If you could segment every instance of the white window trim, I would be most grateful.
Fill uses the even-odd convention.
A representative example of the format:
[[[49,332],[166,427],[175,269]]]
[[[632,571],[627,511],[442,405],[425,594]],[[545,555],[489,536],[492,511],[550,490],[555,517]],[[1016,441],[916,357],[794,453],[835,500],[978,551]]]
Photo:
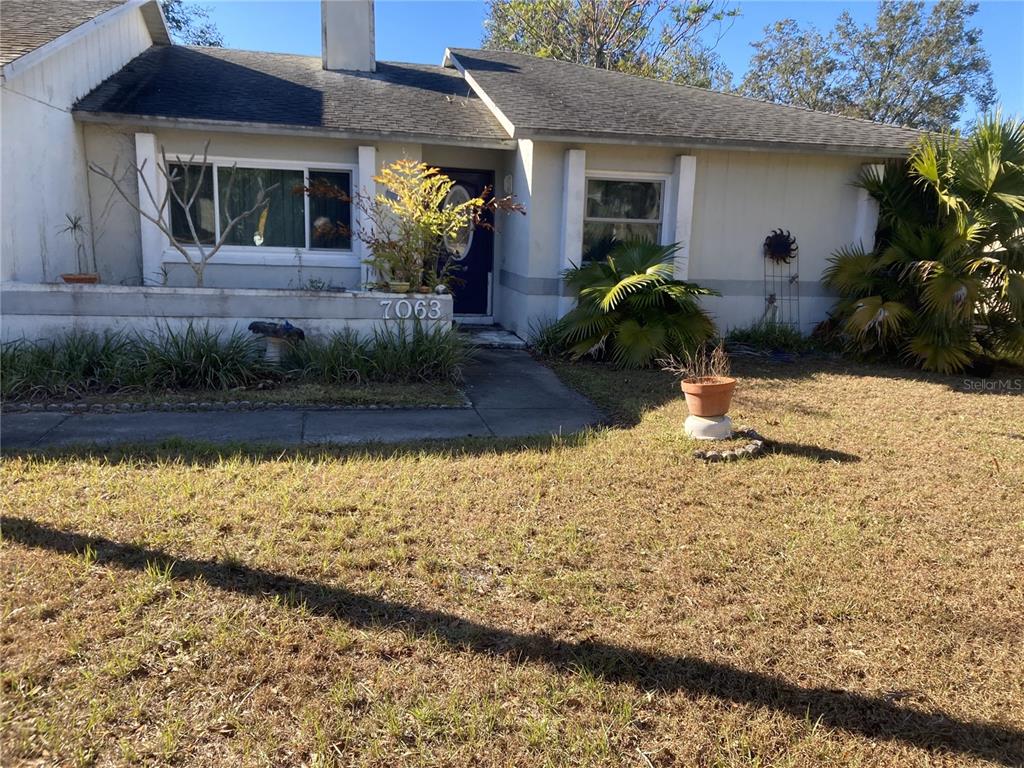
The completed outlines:
[[[356,249],[356,235],[352,234],[352,246],[348,249],[309,248],[309,204],[304,205],[305,231],[305,247],[269,247],[250,245],[223,245],[210,263],[239,266],[329,267],[360,268],[363,260]],[[304,185],[309,186],[309,171],[344,171],[350,173],[350,186],[353,191],[358,189],[359,167],[356,163],[305,162],[222,156],[207,156],[206,161],[213,169],[215,219],[218,235],[220,230],[219,168],[252,168],[272,170],[302,170]],[[177,264],[188,263],[183,255],[174,247],[169,238],[165,238],[162,260],[166,263]],[[167,163],[174,164],[187,162],[189,155],[182,153],[167,153]],[[199,250],[193,246],[184,245],[185,249],[195,258],[199,258]],[[165,214],[165,220],[169,229],[171,212],[169,207]],[[353,203],[351,219],[355,226],[357,217]],[[196,158],[193,163],[198,165],[201,158]]]
[[[584,186],[584,198],[583,225],[585,229],[587,222],[600,223],[618,223],[657,224],[659,245],[668,245],[665,214],[671,174],[636,171],[620,171],[588,170],[585,175]],[[586,199],[590,180],[603,181],[624,181],[653,182],[661,184],[660,207],[658,219],[638,219],[595,217],[586,216]]]

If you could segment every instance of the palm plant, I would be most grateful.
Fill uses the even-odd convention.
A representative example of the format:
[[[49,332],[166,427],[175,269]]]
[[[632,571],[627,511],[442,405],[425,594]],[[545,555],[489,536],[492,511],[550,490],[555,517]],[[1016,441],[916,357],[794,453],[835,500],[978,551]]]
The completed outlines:
[[[713,321],[699,305],[699,297],[718,293],[695,284],[674,279],[673,257],[679,245],[658,245],[643,240],[622,242],[604,250],[608,253],[603,259],[587,262],[564,273],[567,284],[578,293],[578,305],[558,322],[558,332],[571,355],[576,358],[589,354],[609,358],[617,367],[645,367],[659,359],[692,351],[712,337],[716,331]]]
[[[903,355],[925,369],[949,372],[964,370],[980,358],[997,357],[1021,364],[1024,360],[1024,122],[992,116],[980,119],[970,136],[925,137],[905,164],[890,163],[882,174],[867,171],[858,182],[879,204],[879,225],[873,250],[854,245],[835,252],[823,280],[841,296],[833,314],[840,322],[849,346],[859,352]]]

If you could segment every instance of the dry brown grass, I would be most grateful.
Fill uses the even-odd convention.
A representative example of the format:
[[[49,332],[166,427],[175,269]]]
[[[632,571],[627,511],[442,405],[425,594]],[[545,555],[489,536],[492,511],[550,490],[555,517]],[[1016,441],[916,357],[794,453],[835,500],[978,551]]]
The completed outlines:
[[[686,409],[666,375],[559,366],[561,373],[614,409],[622,426],[573,439],[307,453],[263,451],[225,453],[175,444],[157,450],[7,457],[1,462],[4,493],[2,676],[4,764],[572,766],[940,766],[1024,762],[1024,401],[1018,396],[957,393],[949,380],[863,367],[810,363],[780,368],[742,366],[734,416],[780,443],[761,459],[711,466],[692,460],[680,428]]]

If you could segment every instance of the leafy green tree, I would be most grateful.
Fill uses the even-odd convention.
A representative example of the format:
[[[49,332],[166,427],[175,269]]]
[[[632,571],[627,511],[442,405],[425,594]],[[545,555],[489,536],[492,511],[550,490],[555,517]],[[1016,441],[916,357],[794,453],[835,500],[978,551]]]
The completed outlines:
[[[738,11],[724,0],[697,0],[691,3],[672,0],[489,0],[489,14],[485,24],[484,47],[525,53],[612,70],[703,86],[728,87],[732,76],[712,49]]]
[[[948,129],[958,122],[969,102],[982,112],[994,104],[995,94],[989,60],[981,44],[981,30],[970,25],[979,5],[961,0],[941,0],[927,9],[925,3],[882,0],[874,24],[858,25],[845,10],[830,33],[824,35],[812,27],[802,28],[791,18],[765,28],[765,38],[753,44],[754,54],[740,90],[744,95],[888,123],[934,130]]]
[[[591,253],[607,253],[604,257],[566,271],[565,281],[578,295],[578,305],[556,324],[556,331],[572,356],[578,358],[588,354],[609,359],[617,366],[631,368],[649,366],[657,359],[691,352],[715,335],[715,324],[699,304],[699,296],[718,294],[695,284],[674,279],[673,255],[678,249],[677,245],[665,246],[639,240],[623,242],[602,241]]]
[[[824,283],[841,295],[833,313],[850,348],[860,352],[903,355],[925,369],[949,372],[962,370],[981,358],[1001,358],[1024,364],[1024,120],[1002,120],[998,115],[982,118],[969,136],[929,136],[921,141],[907,164],[890,163],[882,174],[867,172],[859,182],[879,203],[880,224],[875,248],[847,247],[834,254],[824,276]]]
[[[161,0],[160,4],[170,33],[177,42],[189,45],[220,47],[224,45],[223,37],[216,25],[210,18],[210,8],[179,0]]]

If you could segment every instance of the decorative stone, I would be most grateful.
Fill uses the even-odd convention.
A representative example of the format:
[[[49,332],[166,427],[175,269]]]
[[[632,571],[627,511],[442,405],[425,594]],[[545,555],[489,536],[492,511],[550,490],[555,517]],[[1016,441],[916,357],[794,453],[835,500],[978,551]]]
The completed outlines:
[[[720,440],[729,439],[732,435],[732,421],[728,416],[712,417],[701,417],[689,415],[684,424],[685,432],[689,437],[700,440]]]
[[[718,461],[722,458],[722,454],[716,451],[710,451],[706,453],[705,459],[709,461]]]

